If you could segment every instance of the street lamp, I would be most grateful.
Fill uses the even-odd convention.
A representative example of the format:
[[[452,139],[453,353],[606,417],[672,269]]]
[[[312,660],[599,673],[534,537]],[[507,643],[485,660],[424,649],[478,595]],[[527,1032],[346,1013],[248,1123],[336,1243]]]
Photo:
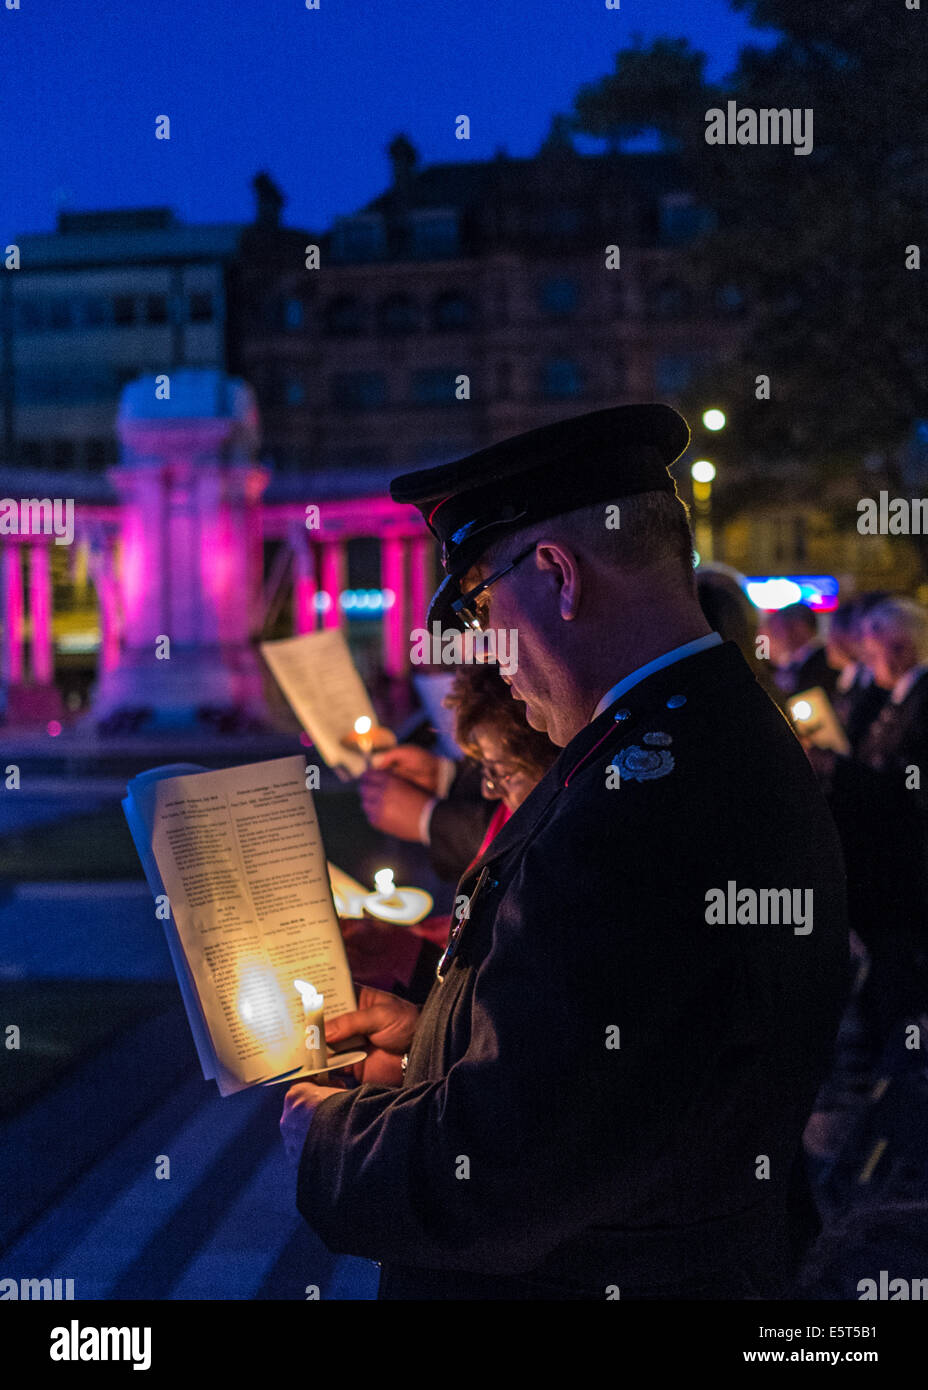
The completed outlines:
[[[711,513],[711,486],[716,474],[715,466],[708,460],[700,459],[693,462],[690,470],[693,483],[696,545],[702,559],[708,563],[714,559]]]
[[[722,430],[726,426],[727,420],[725,413],[721,410],[714,407],[703,412],[702,419],[703,425],[708,429],[715,432]]]

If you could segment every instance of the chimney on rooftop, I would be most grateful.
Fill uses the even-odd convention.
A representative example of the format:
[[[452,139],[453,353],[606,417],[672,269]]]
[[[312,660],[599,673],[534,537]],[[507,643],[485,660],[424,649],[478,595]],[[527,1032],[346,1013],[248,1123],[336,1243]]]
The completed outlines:
[[[408,192],[418,160],[418,151],[405,134],[399,133],[388,146],[388,153],[392,167],[394,189],[402,195]]]
[[[256,212],[255,221],[257,225],[269,228],[277,228],[280,224],[281,213],[285,200],[284,196],[277,185],[266,172],[260,171],[252,181],[256,202]]]

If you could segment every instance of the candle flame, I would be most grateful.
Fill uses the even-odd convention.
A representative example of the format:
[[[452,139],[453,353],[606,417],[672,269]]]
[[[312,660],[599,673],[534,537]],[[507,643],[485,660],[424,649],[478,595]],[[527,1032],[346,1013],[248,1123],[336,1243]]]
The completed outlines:
[[[300,994],[304,1010],[317,1010],[322,1008],[324,1003],[324,996],[318,994],[313,984],[302,980],[293,980],[294,986]]]
[[[370,732],[372,726],[372,722],[370,718],[366,716],[360,716],[354,723],[354,731],[359,735],[364,735]]]
[[[395,889],[394,878],[394,871],[390,868],[385,868],[374,873],[374,880],[376,887],[378,893],[383,896],[388,896],[392,895]]]

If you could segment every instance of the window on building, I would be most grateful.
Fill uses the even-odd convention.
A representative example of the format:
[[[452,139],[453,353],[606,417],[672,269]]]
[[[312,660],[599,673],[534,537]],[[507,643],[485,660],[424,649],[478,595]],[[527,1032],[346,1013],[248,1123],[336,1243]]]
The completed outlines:
[[[105,296],[86,296],[83,302],[83,321],[86,326],[93,327],[103,326],[111,322],[111,303]]]
[[[380,332],[391,335],[398,335],[414,332],[419,326],[420,318],[418,306],[410,296],[403,294],[397,294],[384,299],[378,307],[377,314],[378,328]]]
[[[436,440],[422,442],[414,446],[412,453],[412,458],[415,463],[423,467],[431,465],[437,465],[464,457],[473,448],[469,442],[457,440]]]
[[[380,467],[390,462],[390,451],[386,445],[374,443],[334,446],[326,452],[326,461],[329,466],[339,469]]]
[[[581,396],[583,391],[583,379],[581,367],[575,360],[559,358],[551,360],[544,364],[541,375],[541,388],[544,397],[562,399]]]
[[[73,320],[72,313],[72,306],[69,300],[63,297],[53,297],[48,304],[48,327],[59,331],[69,329],[72,325]]]
[[[375,409],[384,405],[386,400],[386,378],[381,372],[363,372],[340,373],[334,375],[331,380],[332,404],[338,408],[349,410]]]
[[[658,232],[660,245],[675,246],[691,243],[716,226],[716,219],[712,210],[700,204],[689,194],[677,193],[661,197],[658,208]]]
[[[332,234],[332,248],[335,260],[349,262],[361,262],[382,259],[386,253],[386,235],[383,219],[379,214],[370,216],[338,219]]]
[[[284,300],[283,311],[283,324],[286,329],[292,331],[303,328],[305,317],[303,300],[295,297],[289,297]]]
[[[119,326],[129,326],[135,323],[136,317],[136,307],[134,298],[130,296],[116,296],[113,301],[113,320]]]
[[[164,324],[168,322],[168,309],[167,298],[164,294],[146,295],[144,306],[145,310],[145,320],[149,325]]]
[[[460,244],[458,215],[454,210],[439,212],[422,212],[412,215],[409,226],[412,255],[418,259],[439,259],[459,254]]]
[[[620,357],[613,360],[612,367],[612,389],[614,393],[621,394],[627,389],[627,368],[624,360]]]
[[[103,468],[107,462],[107,440],[103,438],[87,438],[84,443],[84,463],[89,468]]]
[[[699,361],[692,354],[668,354],[659,356],[656,363],[655,382],[658,392],[671,395],[683,392],[690,386],[695,377]]]
[[[548,235],[561,238],[570,237],[576,235],[580,228],[581,219],[579,210],[574,208],[561,207],[552,209],[548,214],[545,223],[545,230]]]
[[[544,281],[540,287],[539,302],[542,312],[554,316],[565,316],[575,313],[579,302],[579,285],[573,280],[562,276]]]
[[[714,292],[714,301],[716,309],[721,314],[734,316],[743,312],[744,306],[744,300],[738,288],[732,283],[728,282],[717,286]]]
[[[414,372],[412,378],[412,397],[415,404],[426,405],[451,404],[456,401],[457,378],[459,374],[454,368],[433,368]]]
[[[195,292],[190,295],[189,306],[189,318],[191,323],[198,323],[211,322],[214,315],[213,296],[208,292]]]
[[[25,298],[16,300],[14,319],[17,329],[24,332],[38,331],[44,327],[45,319],[42,300],[34,298]]]
[[[21,440],[18,444],[18,456],[20,464],[26,468],[41,468],[43,464],[44,453],[43,442],[39,440]]]
[[[331,336],[355,336],[362,332],[364,325],[364,311],[361,305],[355,298],[348,296],[339,296],[328,303],[323,312],[323,323],[325,333]]]
[[[687,287],[678,281],[668,279],[661,282],[652,288],[650,296],[650,309],[654,317],[665,319],[678,319],[688,317],[691,311],[690,293]]]
[[[437,331],[466,329],[472,327],[476,320],[475,305],[470,297],[455,291],[439,294],[434,301],[432,308],[432,326]]]

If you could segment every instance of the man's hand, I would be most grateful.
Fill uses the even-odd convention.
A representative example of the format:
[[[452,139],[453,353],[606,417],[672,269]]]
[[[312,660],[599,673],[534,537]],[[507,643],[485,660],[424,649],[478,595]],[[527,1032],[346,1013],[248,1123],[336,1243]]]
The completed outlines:
[[[360,1034],[367,1038],[370,1050],[365,1061],[352,1068],[357,1079],[369,1083],[399,1086],[402,1080],[401,1058],[410,1048],[420,1012],[416,1006],[386,992],[368,987],[362,987],[358,997],[359,1009],[325,1022],[326,1043],[336,1050],[340,1041]],[[324,1088],[312,1087],[316,1091]]]
[[[298,1168],[304,1145],[316,1107],[329,1097],[339,1093],[339,1088],[317,1085],[311,1082],[305,1081],[292,1085],[286,1093],[280,1129],[287,1157],[293,1167]]]
[[[430,795],[403,778],[383,770],[367,770],[360,779],[359,786],[362,808],[372,826],[388,834],[416,843],[419,839],[419,824],[423,809],[430,799]]]
[[[434,754],[416,745],[405,744],[372,755],[371,764],[374,769],[390,772],[425,791],[431,796],[436,794],[440,763],[440,759]]]

